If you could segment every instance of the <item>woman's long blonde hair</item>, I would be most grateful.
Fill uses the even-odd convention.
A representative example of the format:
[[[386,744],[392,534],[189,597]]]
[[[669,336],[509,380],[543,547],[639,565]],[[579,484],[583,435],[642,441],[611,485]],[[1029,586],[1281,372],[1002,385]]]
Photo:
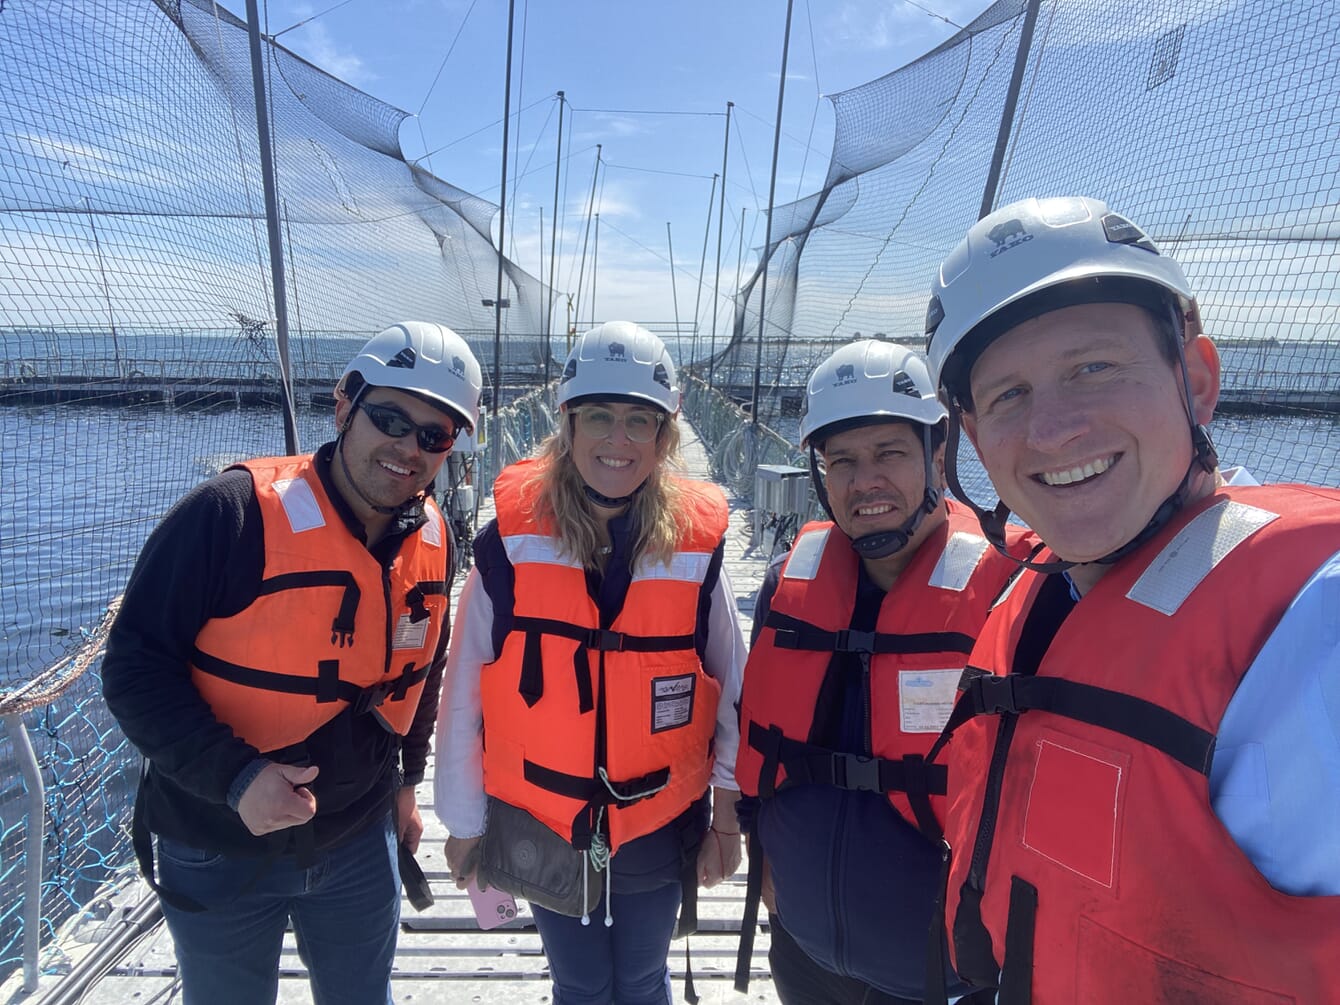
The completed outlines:
[[[590,569],[603,569],[609,541],[604,527],[597,517],[594,504],[586,495],[584,482],[572,456],[573,412],[564,410],[558,430],[541,443],[532,475],[523,496],[533,499],[536,519],[559,543],[560,551]],[[668,416],[659,428],[656,443],[656,464],[631,504],[637,533],[633,554],[634,569],[643,560],[668,563],[681,537],[691,529],[691,515],[680,505],[682,493],[667,468],[683,466],[679,454],[680,433],[675,416]]]

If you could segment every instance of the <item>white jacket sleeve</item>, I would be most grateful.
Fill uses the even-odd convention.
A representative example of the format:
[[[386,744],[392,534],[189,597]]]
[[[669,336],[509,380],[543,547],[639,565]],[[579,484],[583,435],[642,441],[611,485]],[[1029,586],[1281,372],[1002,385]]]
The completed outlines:
[[[471,571],[463,588],[454,624],[435,731],[434,811],[452,836],[465,838],[483,835],[486,807],[482,760],[482,705],[480,680],[482,666],[494,659],[492,635],[493,606],[477,570]]]
[[[739,790],[733,773],[739,742],[739,727],[738,710],[747,650],[730,580],[723,565],[711,598],[704,668],[722,687],[717,713],[715,739],[715,764],[710,784],[716,787]]]

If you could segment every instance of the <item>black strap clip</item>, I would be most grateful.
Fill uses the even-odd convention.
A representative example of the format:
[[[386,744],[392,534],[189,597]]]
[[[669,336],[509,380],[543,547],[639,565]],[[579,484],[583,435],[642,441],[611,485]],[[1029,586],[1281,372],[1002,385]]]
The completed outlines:
[[[834,649],[839,652],[847,652],[875,654],[875,632],[846,629],[837,633]]]
[[[589,634],[586,641],[587,648],[604,652],[621,651],[624,647],[626,637],[624,633],[616,632],[605,629],[593,629]]]
[[[979,677],[967,682],[967,692],[971,697],[975,707],[979,712],[989,714],[1009,714],[1016,715],[1024,710],[1019,703],[1016,688],[1017,676],[1009,675],[1002,677],[989,675]]]
[[[836,753],[832,755],[834,784],[838,787],[849,790],[878,792],[883,790],[880,778],[880,759],[852,754]]]

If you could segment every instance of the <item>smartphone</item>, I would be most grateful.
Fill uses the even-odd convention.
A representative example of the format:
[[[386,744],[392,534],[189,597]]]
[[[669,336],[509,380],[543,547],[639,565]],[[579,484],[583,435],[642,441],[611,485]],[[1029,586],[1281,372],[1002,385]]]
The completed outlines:
[[[472,878],[466,889],[473,906],[479,927],[483,930],[490,930],[516,918],[517,914],[516,902],[512,895],[493,886],[486,890],[480,890],[477,878]]]

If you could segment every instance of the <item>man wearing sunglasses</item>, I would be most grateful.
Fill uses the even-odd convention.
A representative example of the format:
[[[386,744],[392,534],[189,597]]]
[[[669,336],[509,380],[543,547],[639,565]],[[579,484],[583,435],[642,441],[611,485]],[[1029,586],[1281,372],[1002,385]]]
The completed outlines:
[[[451,539],[430,489],[459,431],[474,432],[482,371],[463,339],[442,325],[408,321],[381,332],[350,362],[335,390],[337,438],[309,456],[256,459],[231,468],[187,493],[149,537],[131,577],[104,664],[104,693],[110,708],[147,763],[136,804],[134,839],[141,867],[158,893],[175,943],[186,1003],[275,1002],[283,933],[291,920],[318,1004],[387,1002],[399,917],[398,844],[412,854],[423,831],[413,789],[424,774],[447,646]]]

